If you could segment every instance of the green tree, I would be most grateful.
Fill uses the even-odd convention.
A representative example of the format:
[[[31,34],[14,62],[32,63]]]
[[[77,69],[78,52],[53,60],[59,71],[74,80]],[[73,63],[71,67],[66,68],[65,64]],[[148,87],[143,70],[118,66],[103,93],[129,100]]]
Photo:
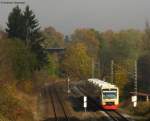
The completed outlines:
[[[9,14],[7,26],[6,31],[7,32],[9,37],[14,37],[21,38],[22,36],[22,30],[24,25],[23,20],[23,15],[20,8],[18,7],[20,6],[15,6],[17,7],[13,8],[12,12]]]
[[[149,87],[150,83],[150,79],[149,78],[150,72],[149,67],[150,69],[150,54],[146,54],[142,55],[139,59],[138,64],[138,90],[142,92],[147,92],[145,93],[150,92],[150,85]]]
[[[35,70],[37,63],[35,54],[28,49],[23,42],[17,39],[3,39],[5,40],[0,40],[0,55],[1,53],[0,62],[0,74],[1,78],[0,79],[3,79],[8,80],[6,79],[11,78],[11,80],[14,76],[17,79],[21,80],[30,79],[34,70]]]
[[[150,73],[149,69],[150,67],[150,28],[148,20],[146,23],[145,31],[143,39],[143,52],[139,59],[138,64],[138,86],[140,91],[145,92],[150,92],[150,81],[149,77]]]
[[[150,51],[150,26],[148,21],[146,21],[145,26],[145,34],[144,39],[143,43],[144,41],[143,47],[144,51],[147,51],[145,52]]]
[[[23,31],[25,33],[24,36],[25,34],[24,38],[22,38],[23,40],[26,39],[26,43],[27,47],[31,48],[31,51],[36,55],[37,63],[38,63],[37,65],[37,69],[41,69],[46,63],[47,65],[47,54],[45,50],[42,45],[42,44],[44,40],[44,39],[40,31],[39,23],[35,16],[35,15],[32,10],[30,10],[29,6],[26,6],[25,10],[23,16],[24,14],[24,21],[25,25]]]
[[[120,89],[121,94],[122,96],[126,95],[124,94],[125,90],[127,93],[126,89],[128,89],[128,91],[132,91],[134,90],[130,87],[131,88],[127,87],[132,85],[128,84],[131,83],[133,84],[134,76],[134,63],[136,59],[137,61],[140,55],[141,48],[140,46],[142,38],[142,36],[141,32],[134,30],[127,30],[125,31],[121,31],[117,33],[115,33],[114,38],[111,44],[111,59],[115,61],[114,72],[115,72],[114,75],[115,79],[114,77],[115,84],[117,84]],[[134,87],[133,85],[131,86]]]
[[[21,40],[25,43],[26,47],[30,50],[36,55],[37,65],[36,69],[41,69],[46,63],[47,65],[47,54],[45,50],[42,45],[44,39],[40,31],[39,23],[35,15],[32,10],[30,10],[29,6],[26,6],[25,11],[22,13],[18,6],[13,9],[13,10],[10,14],[8,20],[8,24],[6,31],[7,31],[9,36],[15,38],[19,38],[19,40]]]
[[[104,78],[109,79],[110,73],[110,66],[111,54],[110,43],[106,40],[103,38],[100,40],[101,45],[100,43],[99,54],[100,68],[100,76],[102,80]]]
[[[12,49],[11,47],[10,52],[11,50],[10,55],[12,63],[12,67],[15,77],[20,80],[24,80],[31,79],[31,77],[37,65],[36,55],[26,47],[24,43],[19,40],[15,40],[12,44]]]
[[[131,30],[125,30],[118,32],[109,31],[105,32],[102,33],[102,38],[100,41],[100,56],[101,74],[101,78],[105,78],[104,77],[108,80],[112,79],[111,78],[111,60],[114,60],[114,81],[115,83],[120,89],[121,94],[123,94],[125,89],[130,89],[126,86],[130,83],[132,83],[134,76],[134,61],[138,59],[141,54],[142,49],[142,45],[143,33],[139,31],[130,29]]]
[[[56,55],[50,55],[49,53],[48,60],[49,60],[48,63],[47,67],[48,69],[48,74],[54,76],[58,76],[59,72],[58,73],[59,67],[58,57],[54,56]]]

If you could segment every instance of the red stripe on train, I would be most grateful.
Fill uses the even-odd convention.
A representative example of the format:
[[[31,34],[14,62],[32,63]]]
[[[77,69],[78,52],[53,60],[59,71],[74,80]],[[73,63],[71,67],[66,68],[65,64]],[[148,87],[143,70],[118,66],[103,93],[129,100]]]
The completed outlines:
[[[106,110],[114,110],[118,109],[118,105],[102,105],[102,108]]]

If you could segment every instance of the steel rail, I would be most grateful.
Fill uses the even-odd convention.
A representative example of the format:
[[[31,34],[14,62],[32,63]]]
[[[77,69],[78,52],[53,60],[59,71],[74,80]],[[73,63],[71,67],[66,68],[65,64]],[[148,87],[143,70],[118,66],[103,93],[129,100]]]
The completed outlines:
[[[70,121],[68,116],[65,110],[65,108],[63,104],[57,91],[55,87],[54,86],[56,85],[53,85],[49,87],[49,93],[51,101],[53,108],[54,115],[55,117],[55,121]],[[56,109],[56,105],[59,105],[61,109],[59,110],[62,110],[62,113],[64,117],[59,118],[58,113]],[[58,104],[55,103],[55,101],[56,99]]]
[[[116,118],[113,114],[108,111],[103,111],[114,121],[120,121],[120,120]],[[122,120],[121,119],[121,121],[122,121]]]
[[[54,102],[52,94],[51,87],[49,87],[49,94],[52,106],[53,106],[53,110],[55,118],[56,121],[59,121],[56,113]]]
[[[68,115],[66,113],[64,105],[62,102],[62,100],[61,100],[59,95],[55,87],[54,86],[54,90],[57,98],[61,106],[64,113],[65,118],[66,120],[64,121],[70,121]]]

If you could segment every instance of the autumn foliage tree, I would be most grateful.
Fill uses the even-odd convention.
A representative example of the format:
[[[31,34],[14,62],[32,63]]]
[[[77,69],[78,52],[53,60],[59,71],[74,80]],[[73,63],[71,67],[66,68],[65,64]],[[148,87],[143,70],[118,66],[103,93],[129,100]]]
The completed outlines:
[[[116,84],[120,89],[121,95],[123,95],[124,91],[128,88],[128,91],[132,91],[134,91],[132,87],[134,87],[133,83],[134,75],[134,63],[136,59],[137,61],[142,52],[142,43],[143,33],[137,30],[129,29],[131,30],[125,30],[117,32],[109,31],[104,32],[100,35],[102,35],[102,39],[100,41],[100,49],[99,53],[101,68],[101,78],[106,78],[107,81],[111,80],[111,62],[113,59],[114,63],[114,84]],[[128,85],[129,87],[130,85],[130,90],[129,89]]]
[[[78,79],[85,79],[89,77],[90,77],[91,73],[91,59],[87,53],[87,49],[85,45],[82,43],[78,42],[73,44],[68,47],[65,53],[65,55],[62,65],[62,69],[63,67],[66,76],[70,76],[71,78]]]
[[[128,72],[125,66],[126,65],[118,64],[115,66],[115,69],[114,74],[115,72],[114,77],[114,84],[118,86],[119,88],[119,92],[120,96],[123,96],[124,95],[124,91],[127,84],[129,83]]]
[[[63,34],[55,30],[56,29],[52,27],[48,27],[44,29],[43,34],[45,38],[44,43],[44,47],[47,48],[60,48],[64,47],[64,38]]]
[[[90,56],[96,58],[98,53],[99,43],[99,39],[97,35],[99,35],[96,33],[98,33],[97,31],[93,29],[88,29],[85,28],[81,29],[76,29],[72,35],[72,41],[82,42],[83,43],[87,46],[87,50]]]

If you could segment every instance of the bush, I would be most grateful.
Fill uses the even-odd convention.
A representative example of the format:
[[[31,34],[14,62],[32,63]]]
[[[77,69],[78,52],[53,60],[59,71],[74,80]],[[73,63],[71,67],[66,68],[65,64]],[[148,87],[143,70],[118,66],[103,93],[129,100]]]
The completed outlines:
[[[147,115],[149,112],[150,114],[150,102],[138,102],[138,106],[133,110],[135,112],[132,112],[136,115],[142,115],[140,116]]]
[[[36,58],[34,54],[31,51],[31,50],[26,47],[24,43],[18,40],[15,40],[12,44],[12,49],[10,53],[10,55],[12,62],[12,67],[14,74],[17,79],[22,80],[30,79],[37,64]]]
[[[12,96],[11,92],[8,91],[6,85],[4,86],[0,86],[0,113],[3,117],[7,117],[9,120],[18,121],[33,121],[33,117],[31,112],[26,109],[25,108],[23,105],[23,103],[19,100],[13,96]],[[22,120],[19,120],[20,119]]]
[[[34,88],[33,86],[35,92],[39,91],[42,86],[43,86],[46,81],[47,79],[48,81],[48,74],[47,70],[43,70],[45,69],[39,71],[35,71],[32,78],[34,85],[33,84]]]
[[[0,121],[10,121],[10,120],[6,118],[0,113]]]
[[[26,47],[24,43],[20,40],[16,39],[6,39],[4,40],[0,40],[0,56],[1,54],[0,61],[1,59],[0,68],[0,77],[7,78],[11,77],[9,78],[15,77],[16,79],[23,80],[30,79],[37,65],[37,62],[35,54],[32,53],[30,49]]]
[[[25,93],[30,94],[34,93],[33,92],[33,81],[31,80],[23,80],[17,84],[18,89],[19,89]]]

